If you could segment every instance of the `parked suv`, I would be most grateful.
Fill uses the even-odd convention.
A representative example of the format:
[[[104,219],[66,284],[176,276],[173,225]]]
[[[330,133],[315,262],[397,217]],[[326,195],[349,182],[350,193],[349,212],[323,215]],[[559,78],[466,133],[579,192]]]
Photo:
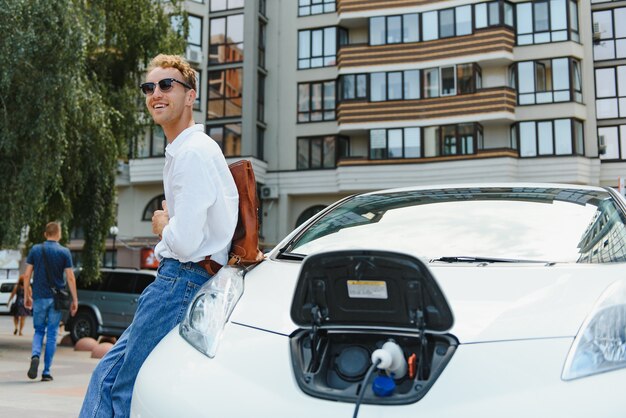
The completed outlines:
[[[79,305],[76,315],[68,319],[65,328],[70,334],[71,338],[74,342],[83,337],[97,338],[101,335],[114,336],[120,336],[131,323],[135,313],[139,296],[147,286],[153,282],[156,276],[156,271],[150,270],[139,270],[124,268],[101,268],[101,282],[86,285],[80,277],[80,269],[75,272],[77,284]]]

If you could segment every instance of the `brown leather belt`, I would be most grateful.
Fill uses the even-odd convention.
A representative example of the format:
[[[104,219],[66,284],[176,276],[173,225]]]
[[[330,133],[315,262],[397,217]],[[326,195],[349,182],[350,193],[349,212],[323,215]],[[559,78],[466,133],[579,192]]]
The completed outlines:
[[[215,275],[223,266],[219,263],[213,260],[212,260],[210,256],[208,256],[203,260],[196,263],[201,266],[203,268],[211,275]]]

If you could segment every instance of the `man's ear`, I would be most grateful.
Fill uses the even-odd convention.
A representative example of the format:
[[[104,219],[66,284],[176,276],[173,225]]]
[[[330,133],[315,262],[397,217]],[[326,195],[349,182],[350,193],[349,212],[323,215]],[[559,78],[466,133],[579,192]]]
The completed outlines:
[[[187,96],[186,105],[192,107],[195,101],[197,96],[197,92],[195,90],[191,89],[188,93],[189,93]]]

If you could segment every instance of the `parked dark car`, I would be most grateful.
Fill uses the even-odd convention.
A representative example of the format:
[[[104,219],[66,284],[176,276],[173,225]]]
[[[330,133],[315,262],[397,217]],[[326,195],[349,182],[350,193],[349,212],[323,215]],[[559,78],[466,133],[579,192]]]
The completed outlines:
[[[75,342],[83,337],[97,338],[101,335],[112,336],[120,336],[132,321],[135,313],[139,296],[147,286],[153,282],[156,276],[156,271],[150,270],[139,270],[123,268],[102,268],[100,282],[87,284],[80,278],[80,270],[76,271],[79,305],[77,313],[74,317],[70,317],[65,325],[65,329],[70,333],[71,339]]]

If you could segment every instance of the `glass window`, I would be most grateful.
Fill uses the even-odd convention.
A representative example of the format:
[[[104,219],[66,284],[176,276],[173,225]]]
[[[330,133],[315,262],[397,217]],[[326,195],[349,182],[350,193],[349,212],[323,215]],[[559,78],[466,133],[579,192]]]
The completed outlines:
[[[388,149],[388,158],[402,158],[403,154],[403,140],[402,129],[390,129],[387,131]]]
[[[454,28],[455,30],[454,13],[454,9],[447,9],[439,11],[439,35],[442,38],[455,36]]]
[[[404,128],[404,158],[417,158],[421,156],[421,128]]]
[[[520,122],[519,127],[520,156],[524,157],[527,156],[536,156],[537,154],[536,134],[534,122]]]
[[[488,26],[487,3],[479,3],[474,5],[475,15],[475,23],[477,29],[484,28]]]
[[[298,0],[298,16],[304,16],[327,13],[331,13],[335,11],[336,7],[336,0]]]
[[[333,66],[336,64],[337,38],[337,27],[328,27],[320,29],[299,31],[298,58],[298,68],[303,69],[327,66]]]
[[[488,3],[489,17],[489,25],[491,26],[495,26],[500,24],[499,7],[499,2],[495,1],[493,2]]]
[[[387,72],[388,78],[387,100],[397,100],[402,99],[403,90],[402,77],[402,72],[392,72],[388,73]]]
[[[518,105],[561,102],[574,100],[582,101],[582,96],[580,78],[579,63],[573,59],[567,58],[555,58],[555,59],[521,62],[517,63],[517,83],[512,83],[513,85],[517,84],[518,100]],[[574,80],[571,80],[570,75],[574,71]],[[574,90],[575,95],[572,99],[571,91]]]
[[[391,16],[387,18],[387,43],[389,44],[398,43],[402,42],[402,16]]]
[[[522,45],[563,41],[570,39],[579,41],[577,17],[577,2],[568,0],[539,0],[532,2],[519,3],[516,5],[517,15],[517,44]],[[569,11],[570,19],[569,26],[567,20],[568,12],[567,8],[569,3]]]
[[[207,134],[219,145],[226,157],[241,156],[241,123],[234,123],[236,124],[218,125],[207,125]]]
[[[370,130],[370,159],[383,159],[387,157],[386,150],[386,131],[383,129]]]
[[[421,157],[421,128],[396,128],[392,129],[378,129],[370,131],[370,159],[403,158],[417,158]]]
[[[416,42],[420,40],[419,37],[420,30],[419,25],[419,18],[418,14],[407,14],[403,16],[403,42],[407,43],[410,42]]]
[[[537,122],[537,129],[539,141],[539,155],[552,155],[554,152],[553,141],[552,128],[552,124],[551,120],[546,122]]]
[[[359,74],[356,78],[356,85],[357,89],[356,94],[357,92],[357,98],[363,99],[367,98],[367,75],[365,74]]]
[[[151,221],[155,210],[163,210],[162,203],[165,199],[165,194],[160,194],[162,195],[157,196],[150,200],[144,209],[141,221]]]
[[[460,36],[470,34],[472,33],[472,14],[471,5],[461,6],[455,9],[456,31],[456,36]]]
[[[443,96],[452,95],[456,95],[456,81],[455,66],[449,67],[441,67],[441,95]]]
[[[239,68],[208,72],[209,95],[208,102],[207,118],[212,119],[241,116],[243,83],[243,70]]]
[[[596,90],[596,97],[600,98],[605,97],[612,97],[616,96],[615,73],[615,68],[604,68],[595,70]]]
[[[626,7],[609,10],[597,11],[592,13],[594,31],[600,35],[601,42],[594,42],[594,59],[597,61],[601,60],[626,58],[626,25],[620,24],[626,20]]]
[[[202,18],[197,16],[192,15],[188,15],[189,32],[187,39],[187,43],[197,46],[202,46]]]
[[[370,101],[382,101],[386,100],[386,93],[387,89],[386,80],[386,73],[371,73],[370,76]]]
[[[599,157],[602,159],[620,159],[620,151],[619,134],[618,127],[614,126],[615,127],[602,127],[598,128],[598,132],[599,142],[604,144],[606,147],[605,153]]]
[[[385,44],[386,32],[386,26],[385,21],[386,21],[385,17],[374,17],[369,19],[369,29],[370,45],[381,45]]]
[[[438,11],[430,11],[422,14],[422,18],[423,34],[422,39],[425,41],[437,39],[439,38],[438,27]]]
[[[356,97],[355,87],[355,83],[356,75],[341,75],[342,96],[342,100],[346,100],[353,99]]]
[[[433,97],[439,97],[439,68],[434,68],[432,69],[428,69],[424,70],[425,86],[424,97],[428,98]]]
[[[239,62],[243,60],[243,14],[238,14],[225,17],[210,19],[209,63]]]
[[[333,81],[310,83],[300,83],[298,86],[298,122],[309,122],[335,120],[336,96],[336,87],[334,79]]]
[[[471,64],[464,64],[460,65],[457,65],[457,75],[458,93],[461,94],[467,93],[471,93],[475,91],[474,87],[473,76],[474,70],[473,72],[474,66]]]
[[[554,120],[555,144],[555,154],[560,155],[568,155],[573,153],[572,147],[572,143],[571,120],[569,119]]]
[[[559,120],[532,121],[518,123],[518,128],[520,148],[520,156],[525,157],[531,157],[539,155],[570,155],[574,154],[573,145],[576,149],[575,154],[584,154],[583,145],[583,129],[582,124],[579,120],[565,119],[557,119]]]
[[[404,99],[420,99],[420,74],[419,70],[409,70],[404,72]]]

